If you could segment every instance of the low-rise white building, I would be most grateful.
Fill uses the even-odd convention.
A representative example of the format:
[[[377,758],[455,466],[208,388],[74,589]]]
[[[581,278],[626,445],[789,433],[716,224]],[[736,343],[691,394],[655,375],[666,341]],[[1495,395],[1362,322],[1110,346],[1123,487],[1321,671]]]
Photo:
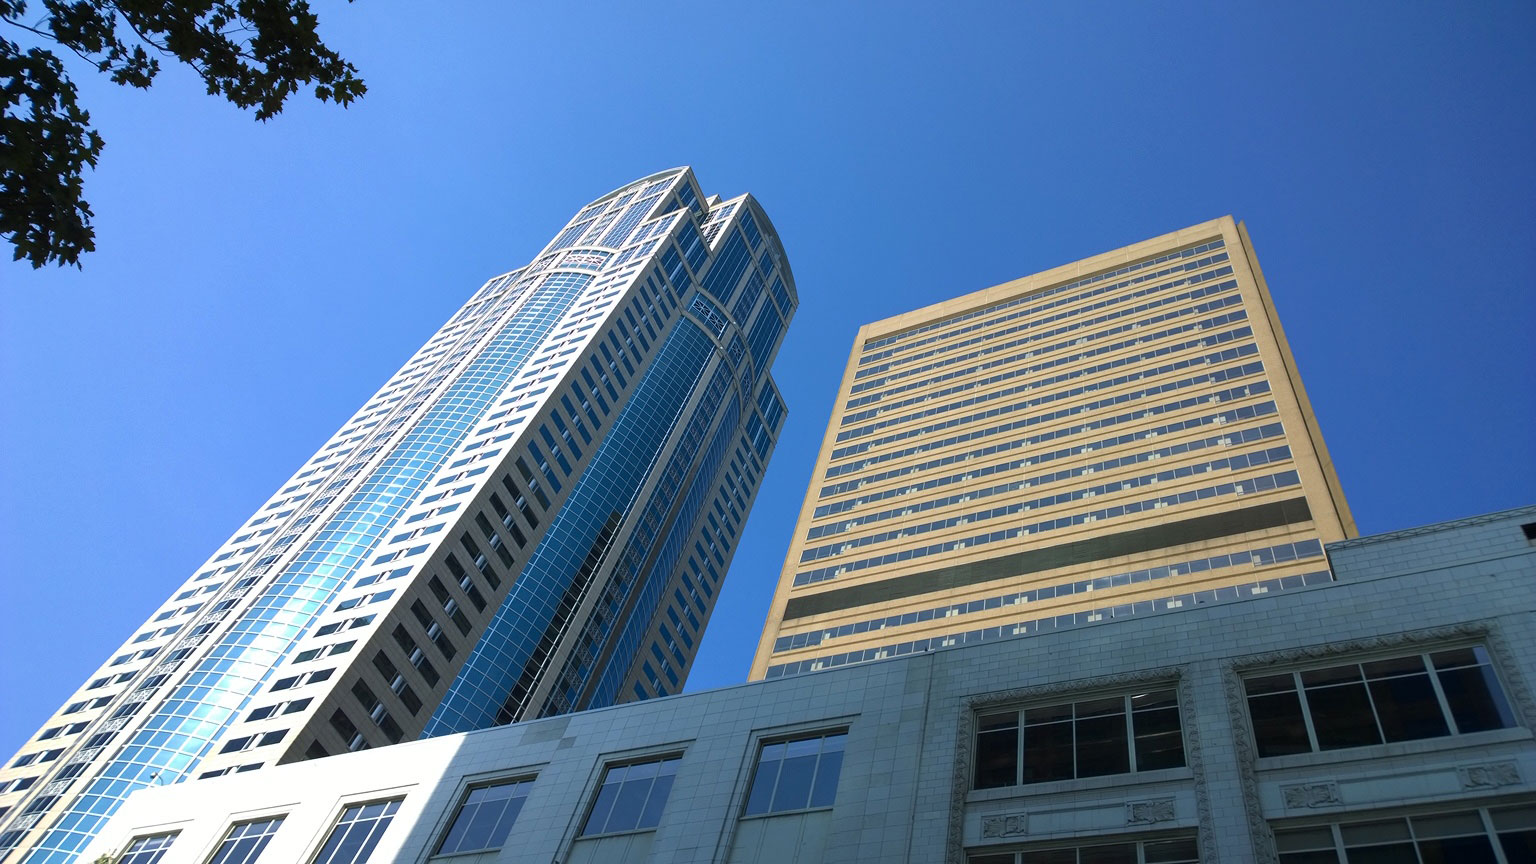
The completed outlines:
[[[979,864],[1214,862],[1454,861],[1519,863],[1536,860],[1536,708],[1530,687],[1536,656],[1536,506],[1329,545],[1333,582],[1195,594],[1167,613],[1094,621],[1072,616],[1053,631],[444,737],[144,791],[132,795],[82,858],[140,864],[361,864],[365,862],[949,862]]]

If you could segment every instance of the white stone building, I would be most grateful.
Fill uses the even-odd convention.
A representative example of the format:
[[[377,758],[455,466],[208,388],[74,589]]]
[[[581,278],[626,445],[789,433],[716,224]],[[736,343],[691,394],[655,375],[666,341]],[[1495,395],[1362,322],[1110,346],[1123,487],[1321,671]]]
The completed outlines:
[[[1393,861],[1530,862],[1536,854],[1536,701],[1536,506],[1329,545],[1335,581],[1267,594],[1261,586],[1190,594],[1180,610],[1099,622],[1071,617],[1040,633],[693,694],[641,702],[138,792],[129,798],[85,853],[131,864],[359,864],[363,862],[967,862],[971,864]]]

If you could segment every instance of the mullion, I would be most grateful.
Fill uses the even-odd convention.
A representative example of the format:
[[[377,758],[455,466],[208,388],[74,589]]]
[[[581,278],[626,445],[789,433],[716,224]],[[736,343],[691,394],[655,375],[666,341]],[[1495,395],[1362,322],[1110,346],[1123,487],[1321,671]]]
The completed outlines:
[[[1447,727],[1457,735],[1465,734],[1460,729],[1441,684],[1439,670],[1428,653],[1419,655],[1424,663],[1443,716],[1447,723]]]
[[[1322,752],[1314,726],[1311,707],[1307,696],[1306,689],[1300,677],[1300,670],[1292,672],[1293,685],[1298,696],[1302,716],[1308,736],[1311,752]]]
[[[1364,669],[1362,663],[1353,664],[1360,674],[1361,685],[1364,690],[1372,715],[1373,722],[1377,732],[1380,742],[1385,743],[1389,741],[1381,722],[1380,713],[1376,706],[1371,686],[1372,680],[1388,680],[1384,679],[1371,679]]]

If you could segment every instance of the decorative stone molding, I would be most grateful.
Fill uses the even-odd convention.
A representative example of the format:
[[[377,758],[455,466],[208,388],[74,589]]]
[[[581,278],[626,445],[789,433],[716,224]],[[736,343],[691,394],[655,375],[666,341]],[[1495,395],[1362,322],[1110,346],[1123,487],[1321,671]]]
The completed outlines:
[[[1471,765],[1458,767],[1457,771],[1462,789],[1469,790],[1481,790],[1521,784],[1522,780],[1515,762],[1511,761]]]
[[[992,817],[986,817],[982,819],[982,838],[1005,838],[1026,835],[1028,831],[1028,815],[1024,813]]]
[[[1481,641],[1488,649],[1514,709],[1528,727],[1536,713],[1530,691],[1519,671],[1520,667],[1505,643],[1496,621],[1482,620],[1414,631],[1394,633],[1363,639],[1314,645],[1227,659],[1223,663],[1223,681],[1242,783],[1242,792],[1257,864],[1276,864],[1278,858],[1271,830],[1263,815],[1256,774],[1257,752],[1247,717],[1246,698],[1241,678],[1242,673],[1280,666],[1299,666],[1364,654],[1409,650],[1432,650],[1440,644],[1475,639]]]
[[[1175,800],[1171,798],[1126,802],[1126,825],[1147,825],[1174,820],[1176,816]]]
[[[1185,740],[1186,762],[1193,775],[1197,820],[1197,842],[1199,850],[1205,850],[1205,854],[1214,856],[1215,840],[1213,819],[1204,769],[1198,711],[1194,694],[1194,681],[1189,674],[1179,674],[1178,690],[1181,720]]]
[[[1305,783],[1282,786],[1281,791],[1285,807],[1289,809],[1300,808],[1315,808],[1339,805],[1343,803],[1337,783],[1327,782]]]
[[[971,696],[962,700],[958,724],[946,846],[946,864],[965,864],[964,835],[964,811],[974,760],[974,719],[977,712],[1009,705],[1048,700],[1058,696],[1075,696],[1099,690],[1132,689],[1150,684],[1174,684],[1178,686],[1190,766],[1195,769],[1197,794],[1204,789],[1197,766],[1197,737],[1189,733],[1195,716],[1187,682],[1182,681],[1181,667],[1169,666],[1089,679],[1076,679]],[[1202,806],[1202,834],[1200,841],[1207,848],[1214,848],[1209,845],[1207,810]]]

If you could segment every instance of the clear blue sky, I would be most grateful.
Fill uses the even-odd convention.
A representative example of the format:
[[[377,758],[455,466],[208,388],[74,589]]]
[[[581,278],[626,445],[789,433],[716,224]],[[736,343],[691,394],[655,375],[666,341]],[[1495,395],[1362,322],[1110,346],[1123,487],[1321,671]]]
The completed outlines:
[[[1536,5],[1525,3],[784,3],[430,4],[317,2],[324,37],[362,70],[371,92],[349,111],[298,98],[281,118],[259,125],[173,69],[149,93],[119,89],[70,63],[108,148],[88,182],[100,247],[78,272],[0,264],[0,759],[17,745],[487,277],[524,263],[582,203],[629,180],[673,165],[692,164],[708,192],[756,194],[776,223],[792,260],[803,301],[775,370],[791,413],[689,685],[695,689],[743,681],[852,339],[860,324],[1229,213],[1247,221],[1360,529],[1368,534],[1536,502],[1536,48]]]

